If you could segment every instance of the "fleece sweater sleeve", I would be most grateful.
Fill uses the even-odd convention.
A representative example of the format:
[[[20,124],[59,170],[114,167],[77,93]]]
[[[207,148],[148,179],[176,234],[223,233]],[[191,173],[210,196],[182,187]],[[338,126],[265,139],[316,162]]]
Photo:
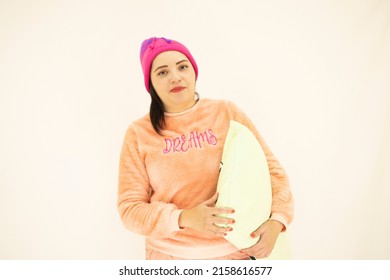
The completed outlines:
[[[141,155],[136,133],[129,127],[124,140],[120,157],[118,192],[118,208],[120,216],[125,227],[133,232],[149,237],[157,237],[162,238],[167,237],[180,230],[178,224],[178,219],[181,212],[174,204],[159,202],[150,202],[151,189],[145,165]]]
[[[230,103],[231,111],[233,115],[233,119],[241,123],[249,128],[258,140],[265,154],[267,161],[270,175],[272,190],[272,203],[270,219],[280,221],[284,226],[283,230],[284,232],[293,219],[294,205],[293,197],[290,189],[288,177],[284,169],[274,155],[250,119],[246,115],[245,113],[232,103]]]

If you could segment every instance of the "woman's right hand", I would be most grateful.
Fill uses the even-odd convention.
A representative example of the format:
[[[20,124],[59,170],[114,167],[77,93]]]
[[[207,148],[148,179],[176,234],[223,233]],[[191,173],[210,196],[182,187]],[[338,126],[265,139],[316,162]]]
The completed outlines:
[[[211,198],[201,203],[194,208],[182,211],[179,217],[179,227],[182,228],[188,227],[201,232],[210,234],[216,236],[225,236],[227,232],[231,231],[233,229],[229,226],[225,227],[217,226],[217,224],[233,224],[235,221],[231,218],[218,217],[218,215],[225,214],[230,214],[234,213],[234,209],[230,208],[218,208],[214,207],[216,201],[218,197],[217,191]]]

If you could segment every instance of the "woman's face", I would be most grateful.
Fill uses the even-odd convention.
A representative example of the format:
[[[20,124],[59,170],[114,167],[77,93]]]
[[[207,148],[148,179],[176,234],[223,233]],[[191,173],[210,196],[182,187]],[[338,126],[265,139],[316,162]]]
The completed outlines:
[[[150,74],[151,76],[151,81],[158,95],[162,101],[166,112],[175,113],[184,111],[192,107],[195,103],[195,72],[190,62],[186,56],[180,52],[176,51],[167,51],[159,54],[153,61]]]

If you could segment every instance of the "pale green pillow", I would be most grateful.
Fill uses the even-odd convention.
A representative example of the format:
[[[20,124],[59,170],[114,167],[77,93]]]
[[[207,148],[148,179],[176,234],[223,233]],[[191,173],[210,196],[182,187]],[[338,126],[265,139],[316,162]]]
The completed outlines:
[[[225,238],[239,249],[247,248],[252,246],[258,242],[258,238],[253,238],[249,235],[269,218],[271,209],[272,199],[272,194],[269,171],[267,161],[263,151],[258,141],[251,131],[245,126],[235,121],[231,121],[223,151],[221,166],[217,189],[219,196],[215,207],[231,207],[237,211],[233,214],[225,215],[235,219],[235,224],[230,225],[233,229]]]

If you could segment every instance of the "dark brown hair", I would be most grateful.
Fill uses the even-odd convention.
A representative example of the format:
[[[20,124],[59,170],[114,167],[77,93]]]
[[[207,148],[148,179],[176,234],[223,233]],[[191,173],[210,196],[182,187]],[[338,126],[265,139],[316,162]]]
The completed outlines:
[[[165,129],[164,128],[165,123],[164,110],[164,106],[162,101],[158,95],[151,82],[150,84],[150,91],[151,101],[149,114],[152,125],[154,129],[158,134],[162,135],[161,130]]]

